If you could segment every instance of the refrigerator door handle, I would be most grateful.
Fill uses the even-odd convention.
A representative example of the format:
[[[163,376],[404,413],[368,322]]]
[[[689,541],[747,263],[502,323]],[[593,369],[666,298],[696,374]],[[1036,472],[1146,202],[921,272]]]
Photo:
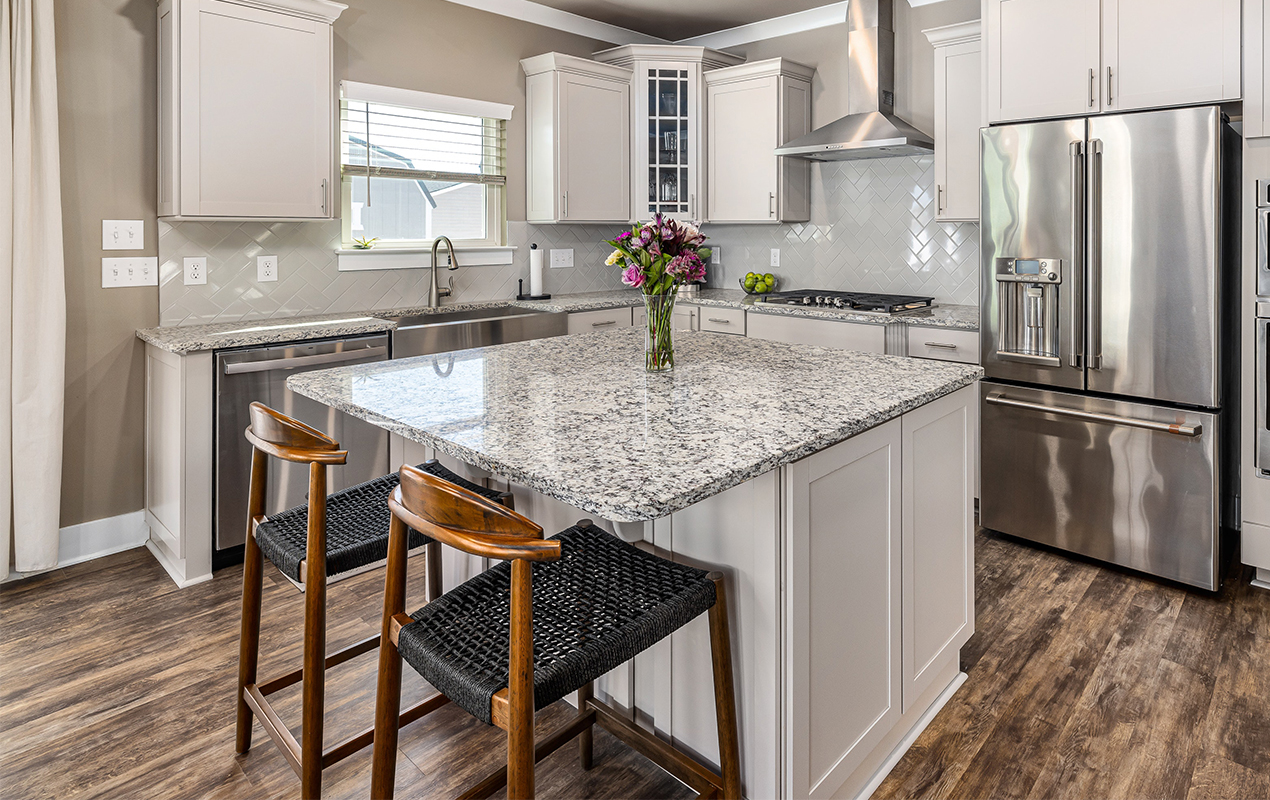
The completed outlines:
[[[1001,393],[994,393],[986,396],[985,403],[1047,413],[1090,421],[1138,428],[1194,438],[1203,434],[1203,424],[1166,423],[1162,422],[1046,405],[1011,398]]]
[[[1083,212],[1084,184],[1084,140],[1077,140],[1069,143],[1069,150],[1071,158],[1071,198],[1072,202],[1071,239],[1072,264],[1067,271],[1071,281],[1068,290],[1071,316],[1069,365],[1080,370],[1084,364],[1083,332],[1085,327],[1083,310],[1083,248],[1084,216]]]
[[[1103,144],[1100,139],[1091,139],[1088,144],[1089,188],[1088,195],[1089,211],[1088,216],[1087,259],[1089,267],[1087,293],[1087,348],[1086,365],[1091,369],[1100,369],[1102,357],[1102,306],[1101,302],[1102,264],[1102,160]]]

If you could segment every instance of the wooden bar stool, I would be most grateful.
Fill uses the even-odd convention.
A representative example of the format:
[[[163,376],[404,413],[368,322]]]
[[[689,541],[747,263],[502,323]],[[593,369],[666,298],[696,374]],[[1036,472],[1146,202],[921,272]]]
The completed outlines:
[[[389,505],[392,511],[378,680],[372,798],[382,800],[393,796],[403,659],[441,693],[477,718],[508,731],[508,765],[477,784],[461,797],[487,797],[506,784],[509,799],[534,797],[534,764],[574,738],[579,738],[583,769],[590,768],[592,727],[598,724],[706,797],[741,798],[739,751],[724,576],[679,564],[645,552],[584,521],[544,541],[542,528],[519,514],[418,469],[404,465]],[[709,612],[715,696],[722,776],[635,725],[593,696],[593,680],[628,660],[699,615]],[[506,561],[447,592],[410,617],[404,611],[408,533],[412,529],[463,552]],[[534,748],[534,712],[578,689],[580,706],[577,717]]]
[[[240,754],[250,749],[254,714],[300,778],[303,798],[320,798],[322,769],[364,748],[373,741],[374,727],[323,752],[324,671],[380,646],[377,634],[328,656],[325,652],[326,620],[326,591],[328,584],[383,563],[387,554],[391,515],[386,504],[399,479],[395,473],[326,496],[326,466],[345,463],[347,453],[323,433],[258,403],[251,403],[251,426],[244,433],[253,446],[243,584],[236,746]],[[257,683],[263,571],[262,555],[305,591],[304,648],[303,667],[263,683]],[[266,518],[264,512],[269,456],[310,466],[308,503]],[[270,694],[303,680],[301,742],[284,726],[266,698]],[[428,600],[440,595],[439,546],[416,531],[409,531],[409,548],[426,552]],[[430,461],[418,468],[492,501],[511,505],[511,495],[483,488]],[[432,698],[400,715],[403,724],[422,715],[440,702]]]

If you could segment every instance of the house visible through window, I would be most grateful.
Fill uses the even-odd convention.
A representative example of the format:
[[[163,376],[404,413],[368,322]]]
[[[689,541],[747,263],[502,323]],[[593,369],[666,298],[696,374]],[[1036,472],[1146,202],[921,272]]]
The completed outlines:
[[[341,86],[341,150],[343,241],[349,247],[358,239],[378,239],[376,246],[422,246],[444,234],[457,244],[501,245],[504,238],[505,124],[513,109],[506,105],[345,81]]]

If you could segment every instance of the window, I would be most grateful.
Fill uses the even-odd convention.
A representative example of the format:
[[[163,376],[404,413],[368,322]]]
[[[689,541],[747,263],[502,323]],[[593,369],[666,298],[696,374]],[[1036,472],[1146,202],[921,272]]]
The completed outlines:
[[[443,234],[458,244],[496,246],[505,240],[505,126],[512,109],[500,104],[344,81],[341,85],[341,155],[343,246],[353,248],[355,240],[375,238],[377,247],[424,247]]]

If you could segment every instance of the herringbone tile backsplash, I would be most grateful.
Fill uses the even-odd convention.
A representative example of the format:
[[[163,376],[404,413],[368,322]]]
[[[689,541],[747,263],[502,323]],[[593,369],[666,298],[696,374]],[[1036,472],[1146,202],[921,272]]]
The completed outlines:
[[[781,288],[812,288],[928,294],[942,302],[974,304],[978,301],[978,224],[935,223],[933,157],[928,156],[813,165],[811,223],[788,225],[706,225],[711,244],[722,247],[722,264],[710,266],[709,285],[730,288],[748,271],[773,272],[782,278]],[[340,225],[337,221],[308,223],[160,222],[160,324],[180,325],[417,305],[425,299],[429,279],[426,270],[338,272],[335,251],[340,243]],[[622,287],[616,269],[602,265],[610,249],[601,241],[617,232],[620,226],[540,226],[510,221],[507,242],[517,247],[514,265],[461,268],[448,274],[458,301],[513,297],[520,277],[528,281],[528,244],[536,241],[541,249],[573,248],[575,267],[545,270],[545,291],[555,294],[595,291]],[[183,285],[183,257],[208,256],[208,283],[200,286]],[[279,280],[271,283],[256,282],[256,255],[279,255]],[[769,268],[772,248],[781,249],[781,267]]]

